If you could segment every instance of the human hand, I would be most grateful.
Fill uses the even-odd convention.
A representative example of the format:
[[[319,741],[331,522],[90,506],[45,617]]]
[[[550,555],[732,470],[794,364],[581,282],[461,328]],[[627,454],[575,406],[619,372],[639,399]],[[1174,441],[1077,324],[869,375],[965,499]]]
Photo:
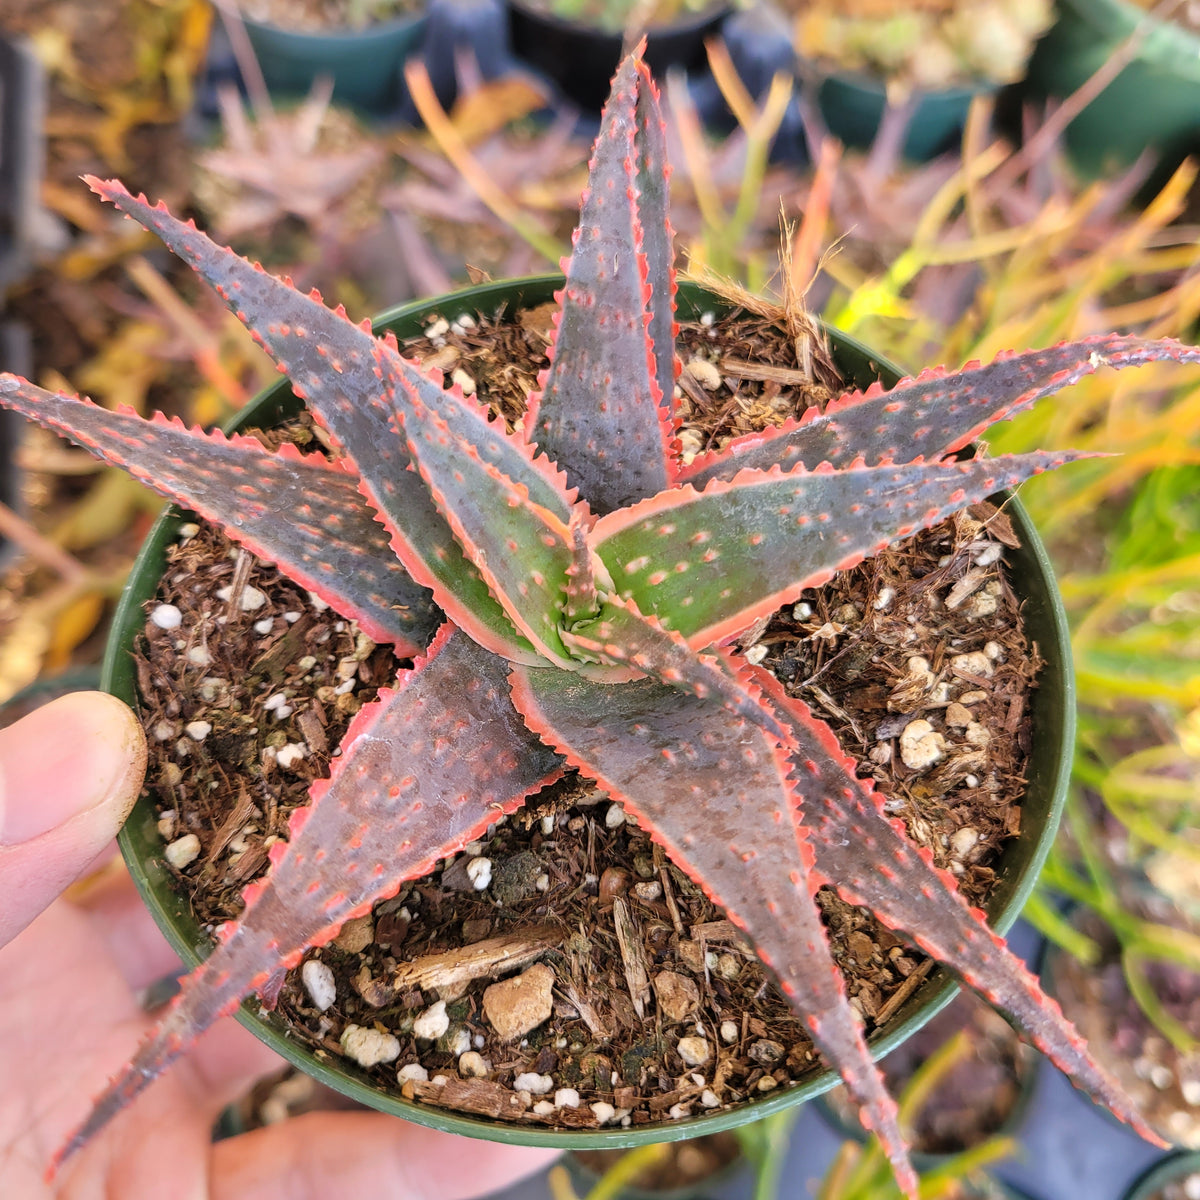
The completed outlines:
[[[132,806],[144,777],[145,747],[141,728],[125,705],[101,693],[74,693],[49,704],[0,733],[0,1166],[3,1195],[14,1200],[117,1198],[121,1200],[320,1200],[367,1195],[376,1200],[467,1200],[503,1187],[551,1162],[554,1152],[473,1141],[427,1130],[380,1113],[312,1113],[213,1144],[210,1131],[221,1110],[259,1078],[277,1071],[284,1062],[230,1017],[218,1022],[178,1064],[47,1183],[44,1169],[111,1075],[123,1065],[152,1023],[138,1003],[137,992],[179,966],[123,870],[108,870],[79,897],[59,898],[70,884],[112,855],[111,841]]]

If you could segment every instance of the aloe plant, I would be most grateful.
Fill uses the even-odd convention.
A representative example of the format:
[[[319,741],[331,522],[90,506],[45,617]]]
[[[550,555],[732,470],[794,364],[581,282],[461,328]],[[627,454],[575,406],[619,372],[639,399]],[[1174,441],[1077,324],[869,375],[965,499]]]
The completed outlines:
[[[961,974],[1086,1090],[1148,1137],[1154,1137],[1030,974],[897,825],[826,726],[767,673],[737,657],[727,643],[754,621],[892,541],[1077,455],[1037,452],[1005,457],[953,457],[986,427],[1100,367],[1198,357],[1179,343],[1110,335],[949,372],[929,371],[886,392],[877,386],[683,465],[675,442],[674,282],[664,143],[657,91],[636,54],[620,65],[598,137],[561,301],[551,361],[522,425],[511,434],[478,404],[312,293],[306,296],[112,181],[88,180],[93,190],[154,232],[208,280],[271,354],[331,437],[332,460],[103,408],[0,377],[0,402],[68,436],[209,520],[415,662],[356,716],[331,770],[272,851],[270,875],[246,889],[244,914],[221,928],[215,949],[59,1155],[76,1151],[215,1021],[251,992],[265,993],[310,948],[465,844],[569,767],[582,772],[622,803],[749,936],[826,1059],[842,1076],[910,1197],[917,1186],[889,1099],[831,957],[813,893],[827,882]]]

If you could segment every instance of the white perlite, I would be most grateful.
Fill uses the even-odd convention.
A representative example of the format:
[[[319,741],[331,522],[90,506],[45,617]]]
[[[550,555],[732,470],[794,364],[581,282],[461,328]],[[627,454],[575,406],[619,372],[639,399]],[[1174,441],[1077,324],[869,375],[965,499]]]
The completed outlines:
[[[573,1088],[558,1088],[554,1094],[554,1105],[558,1108],[575,1108],[579,1107],[581,1100],[579,1092]]]
[[[601,1101],[593,1103],[589,1106],[599,1125],[603,1125],[612,1120],[616,1113],[615,1107],[606,1102]]]
[[[336,986],[333,972],[327,964],[317,959],[308,959],[303,965],[301,972],[302,981],[314,1006],[324,1013],[336,1001]]]
[[[402,1065],[397,1072],[397,1081],[402,1087],[407,1081],[429,1082],[429,1073],[425,1067],[416,1063]]]
[[[360,1065],[366,1067],[393,1061],[400,1055],[400,1043],[395,1036],[367,1027],[350,1024],[345,1027],[340,1038],[340,1043],[346,1054]]]
[[[157,627],[164,630],[178,629],[182,623],[182,612],[177,606],[170,604],[160,604],[151,612],[150,621]]]
[[[979,840],[980,834],[978,830],[970,826],[964,826],[955,831],[950,840],[950,847],[956,858],[963,859],[972,851]]]
[[[906,766],[914,770],[924,770],[942,759],[945,753],[945,744],[942,734],[934,730],[930,722],[924,719],[918,719],[909,723],[902,732],[899,739],[901,758]]]
[[[492,880],[492,861],[486,857],[477,857],[472,859],[467,863],[466,870],[467,875],[476,891],[486,890]]]
[[[745,651],[745,660],[752,665],[756,665],[761,664],[766,657],[769,649],[765,643],[759,642]]]
[[[281,769],[289,770],[295,767],[306,757],[307,747],[304,743],[288,743],[276,750],[276,762]]]
[[[192,862],[199,856],[201,844],[197,835],[189,833],[177,839],[166,846],[164,854],[169,864],[177,870],[181,870]]]
[[[724,1020],[720,1027],[720,1035],[723,1041],[727,1044],[732,1044],[738,1040],[740,1032],[739,1026],[733,1020]]]
[[[545,1095],[550,1092],[554,1085],[554,1081],[550,1075],[533,1072],[524,1072],[516,1076],[513,1083],[514,1091],[527,1091],[532,1095]]]
[[[486,1060],[476,1051],[472,1050],[464,1053],[458,1059],[458,1069],[460,1076],[468,1078],[486,1078],[488,1074],[488,1066]]]
[[[424,1039],[435,1040],[443,1035],[449,1027],[449,1017],[446,1011],[446,1002],[439,1000],[418,1016],[413,1023],[413,1036]]]
[[[247,584],[242,590],[239,603],[241,610],[245,612],[255,611],[263,607],[268,599],[260,589]],[[217,598],[223,601],[229,601],[232,596],[232,587],[226,586],[217,590]]]
[[[688,1066],[701,1066],[709,1060],[710,1052],[707,1040],[701,1037],[689,1036],[680,1039],[676,1048],[682,1061]]]
[[[185,727],[185,733],[193,740],[197,742],[203,742],[213,729],[212,724],[206,721],[196,720],[188,723]]]

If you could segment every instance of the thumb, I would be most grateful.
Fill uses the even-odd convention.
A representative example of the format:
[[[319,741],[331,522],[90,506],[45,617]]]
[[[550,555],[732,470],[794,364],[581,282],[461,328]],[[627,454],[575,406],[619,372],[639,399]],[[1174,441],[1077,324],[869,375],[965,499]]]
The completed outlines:
[[[144,775],[146,756],[144,734],[134,714],[120,700],[97,691],[64,695],[0,732],[0,947],[16,935],[87,869],[118,831],[136,799]]]

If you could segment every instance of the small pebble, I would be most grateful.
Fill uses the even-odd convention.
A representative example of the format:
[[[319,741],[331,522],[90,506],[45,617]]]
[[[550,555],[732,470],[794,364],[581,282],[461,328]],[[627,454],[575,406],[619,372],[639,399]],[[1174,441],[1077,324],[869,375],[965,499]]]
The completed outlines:
[[[746,661],[752,665],[760,665],[766,657],[768,652],[768,648],[765,643],[759,642],[747,649],[744,656]]]
[[[555,818],[552,814],[541,817],[541,831],[544,836],[549,836],[553,834],[555,826]]]
[[[274,624],[274,618],[267,617],[258,621],[253,624],[253,631],[262,636],[268,634],[272,631]]]
[[[550,1075],[533,1072],[524,1072],[515,1077],[513,1087],[515,1091],[527,1091],[532,1095],[544,1095],[550,1092],[554,1085],[554,1081]]]
[[[813,616],[813,610],[810,604],[806,602],[800,602],[793,606],[793,619],[797,621],[807,621]]]
[[[706,1089],[701,1093],[700,1100],[701,1105],[707,1108],[715,1108],[720,1107],[720,1100],[711,1089]]]
[[[151,622],[160,629],[169,630],[179,628],[182,623],[182,612],[177,606],[169,604],[160,604],[152,612],[150,618]]]
[[[895,589],[889,586],[886,586],[880,589],[872,606],[877,611],[885,611],[890,605],[895,597]]]
[[[696,356],[691,359],[684,368],[688,375],[706,390],[713,391],[721,387],[722,379],[720,371],[714,364],[702,357]]]
[[[413,1035],[419,1038],[431,1040],[435,1040],[445,1034],[449,1026],[449,1017],[446,1011],[446,1002],[439,1000],[419,1015],[413,1023]]]
[[[190,864],[199,856],[201,844],[197,835],[190,833],[175,840],[165,847],[164,854],[169,864],[177,870],[181,870]]]
[[[341,1035],[340,1042],[346,1055],[364,1067],[369,1067],[382,1063],[394,1061],[400,1054],[400,1043],[395,1036],[367,1027],[351,1024],[346,1026]]]
[[[976,651],[968,653],[955,655],[949,659],[950,668],[983,678],[990,678],[994,672],[993,659],[984,651]]]
[[[462,1054],[458,1060],[458,1070],[461,1076],[471,1078],[485,1078],[488,1074],[488,1066],[484,1058],[477,1051],[471,1050]]]
[[[323,1013],[336,1001],[336,987],[334,975],[330,967],[319,959],[309,959],[304,962],[301,972],[302,982],[314,1006]]]
[[[548,874],[543,873],[538,876],[535,881],[535,887],[538,892],[548,892],[550,881]]]
[[[669,1118],[673,1120],[679,1120],[690,1116],[690,1106],[683,1103],[676,1103],[669,1108],[668,1113]]]
[[[622,825],[626,820],[626,814],[619,804],[615,803],[611,803],[608,807],[605,813],[604,823],[607,829],[615,829]]]
[[[211,732],[213,727],[210,722],[200,720],[196,720],[188,723],[185,727],[185,733],[193,740],[197,742],[202,742]]]
[[[709,1060],[710,1050],[707,1040],[701,1037],[689,1036],[680,1039],[676,1048],[681,1060],[688,1066],[702,1066]]]
[[[467,1029],[460,1027],[455,1032],[450,1039],[447,1049],[453,1056],[458,1057],[471,1049],[471,1037]]]
[[[777,1087],[777,1082],[772,1075],[764,1075],[757,1083],[757,1090],[764,1092],[772,1090]]]
[[[196,536],[200,531],[200,525],[194,522],[186,522],[179,527],[179,540],[184,541],[188,540]]]
[[[740,1035],[740,1028],[737,1023],[731,1020],[724,1020],[720,1027],[720,1034],[722,1041],[727,1044],[731,1044],[737,1041]]]
[[[638,900],[647,903],[658,900],[663,894],[662,884],[657,880],[637,882],[633,887],[633,891]]]
[[[902,761],[909,768],[915,770],[924,770],[941,760],[945,753],[945,743],[942,735],[934,730],[930,722],[922,718],[910,722],[901,733],[899,740]]]
[[[397,1081],[401,1086],[407,1081],[429,1082],[429,1071],[422,1065],[415,1063],[402,1065],[397,1072]]]

